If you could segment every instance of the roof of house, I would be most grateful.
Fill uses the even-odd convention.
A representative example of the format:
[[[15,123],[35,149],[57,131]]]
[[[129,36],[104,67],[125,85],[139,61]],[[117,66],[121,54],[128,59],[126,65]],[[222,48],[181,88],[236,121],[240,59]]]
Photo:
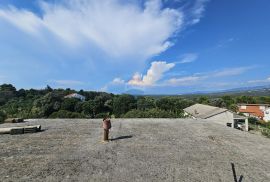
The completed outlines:
[[[237,105],[242,106],[244,105],[245,106],[270,106],[269,104],[251,104],[241,103]]]
[[[241,119],[246,119],[247,117],[239,115],[235,113],[233,113],[233,118],[236,119],[243,120]]]
[[[239,111],[241,113],[248,113],[254,116],[262,118],[263,116],[264,118],[264,112],[262,110],[261,111],[259,107],[251,106],[249,107],[248,107],[245,109],[239,108],[238,112]]]
[[[70,97],[86,97],[77,93],[73,93],[71,94],[70,94],[66,96],[65,97],[65,98]]]
[[[220,108],[212,106],[200,104],[196,104],[184,109],[184,111],[188,113],[197,118],[206,119],[219,114],[228,111],[232,113],[233,113],[233,118],[236,119],[246,119],[246,117],[245,116],[241,116],[229,110],[224,108]]]
[[[200,104],[195,104],[189,107],[184,109],[184,111],[188,113],[197,118],[206,119],[218,114],[228,111],[228,109],[220,108],[212,106]]]

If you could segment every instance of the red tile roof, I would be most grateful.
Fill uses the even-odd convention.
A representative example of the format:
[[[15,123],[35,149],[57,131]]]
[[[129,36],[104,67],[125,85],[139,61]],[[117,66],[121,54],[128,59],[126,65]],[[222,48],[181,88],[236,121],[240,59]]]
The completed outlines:
[[[239,107],[239,112],[244,113],[248,113],[252,115],[256,116],[260,118],[263,118],[264,116],[264,112],[261,110],[260,109],[259,105],[248,105],[247,104],[246,109],[241,109],[241,107]]]

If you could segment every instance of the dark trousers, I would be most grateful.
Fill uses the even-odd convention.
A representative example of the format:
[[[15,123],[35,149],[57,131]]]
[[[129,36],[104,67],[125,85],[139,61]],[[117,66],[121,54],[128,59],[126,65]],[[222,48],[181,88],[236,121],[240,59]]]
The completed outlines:
[[[110,140],[109,139],[109,130],[104,129],[104,136],[103,140],[106,141]]]

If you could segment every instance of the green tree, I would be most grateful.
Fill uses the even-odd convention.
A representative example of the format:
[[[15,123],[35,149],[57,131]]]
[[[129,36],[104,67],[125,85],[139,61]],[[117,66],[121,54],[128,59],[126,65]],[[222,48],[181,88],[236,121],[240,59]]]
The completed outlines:
[[[74,111],[80,113],[83,111],[83,102],[77,102],[74,108]]]
[[[249,96],[243,95],[244,96],[240,96],[236,97],[236,102],[239,104],[240,103],[255,104],[256,102],[255,98],[253,96]]]
[[[206,96],[202,96],[198,98],[198,103],[203,104],[207,104],[205,105],[209,104],[209,98]]]
[[[136,107],[136,101],[134,96],[126,94],[122,94],[124,95],[121,95],[114,97],[113,102],[113,112],[117,118],[118,117],[119,117],[123,114],[124,114],[130,110],[135,109]]]
[[[65,98],[62,103],[61,106],[61,110],[66,110],[72,112],[76,111],[75,110],[75,107],[78,102],[80,102],[80,100],[75,98]]]
[[[175,104],[171,98],[169,97],[164,97],[156,101],[156,106],[161,110],[163,110],[171,112],[174,110],[175,110],[174,105]]]
[[[97,108],[95,103],[94,100],[89,100],[85,102],[84,102],[82,106],[83,111],[82,112],[89,117],[94,118],[97,113]]]
[[[178,113],[182,113],[184,108],[191,106],[194,102],[184,99],[183,99],[179,97],[164,97],[156,101],[156,105],[160,110],[164,110],[168,112],[172,112],[177,114]]]
[[[236,112],[238,112],[238,106],[236,104],[232,104],[227,108],[230,110]]]
[[[226,104],[222,98],[213,98],[215,99],[210,99],[209,102],[209,104],[213,106],[222,108],[226,107]]]
[[[10,100],[16,97],[16,89],[13,85],[9,84],[2,84],[4,85],[0,85],[0,106],[3,105]]]
[[[45,92],[48,93],[53,91],[53,90],[48,84],[45,89]]]
[[[61,101],[62,103],[62,99],[61,95],[58,94],[53,92],[51,92],[34,101],[33,106],[31,110],[31,115],[34,117],[47,117],[51,115],[54,112],[58,110],[59,110],[60,106]]]
[[[155,100],[153,98],[149,97],[139,97],[137,100],[137,109],[140,110],[144,110],[142,111],[152,109],[156,107]]]
[[[15,92],[16,90],[16,88],[11,84],[4,84],[0,85],[0,91],[8,91]]]
[[[222,98],[227,108],[231,105],[234,104],[235,104],[235,100],[230,96],[228,95],[224,95],[226,96],[222,96]]]

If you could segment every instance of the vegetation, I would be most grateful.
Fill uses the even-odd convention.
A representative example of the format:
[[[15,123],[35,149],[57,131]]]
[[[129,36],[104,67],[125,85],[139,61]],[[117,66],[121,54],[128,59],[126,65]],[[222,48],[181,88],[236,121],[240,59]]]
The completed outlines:
[[[255,130],[261,132],[261,134],[269,138],[270,138],[270,122],[264,122],[266,121],[259,120],[256,118],[249,118],[249,126],[251,130]]]
[[[85,91],[83,90],[77,91],[69,89],[53,89],[48,86],[44,89],[38,90],[33,89],[27,90],[22,89],[18,90],[11,84],[0,85],[0,122],[4,120],[7,117],[38,118],[101,118],[107,115],[112,115],[116,117],[135,118],[179,118],[184,117],[183,109],[196,103],[208,104],[214,106],[227,108],[236,111],[238,103],[265,103],[270,104],[270,96],[266,96],[226,95],[219,95],[215,97],[206,95],[190,96],[134,96],[126,94],[118,95],[102,92]],[[63,98],[67,95],[72,93],[77,93],[85,96],[86,100],[82,101],[74,98]]]
[[[75,112],[71,112],[66,110],[60,110],[56,112],[55,112],[50,115],[50,118],[84,118],[85,116],[83,114]]]
[[[167,111],[155,108],[147,110],[144,111],[140,110],[133,109],[135,110],[128,111],[126,114],[122,115],[123,118],[183,118],[184,116],[183,111],[180,113],[179,111],[178,113],[174,112],[167,112]]]
[[[4,121],[6,117],[5,113],[1,111],[0,112],[0,123]]]

